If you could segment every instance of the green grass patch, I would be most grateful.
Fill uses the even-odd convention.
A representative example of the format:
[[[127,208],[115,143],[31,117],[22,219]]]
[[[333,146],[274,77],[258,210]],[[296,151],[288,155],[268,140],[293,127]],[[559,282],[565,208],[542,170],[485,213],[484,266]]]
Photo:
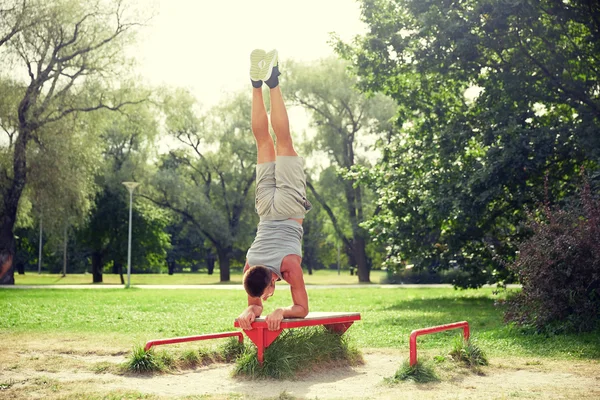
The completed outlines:
[[[453,347],[449,354],[454,360],[462,363],[469,367],[475,368],[488,365],[488,360],[485,353],[478,344],[475,339],[471,338],[465,340],[463,336],[460,335],[455,338]]]
[[[302,372],[309,371],[313,372],[334,366],[354,366],[362,363],[362,355],[354,345],[349,344],[347,336],[330,332],[322,327],[305,328],[285,330],[265,351],[263,366],[258,363],[256,348],[252,347],[238,358],[234,374],[252,378],[268,378],[283,379],[295,377]]]
[[[192,369],[202,365],[207,365],[217,362],[233,362],[247,350],[245,345],[234,338],[231,338],[216,348],[203,348],[195,349],[171,350],[164,348],[158,351],[154,347],[145,352],[143,345],[134,346],[127,360],[121,367],[122,372],[140,373],[167,372],[176,369]],[[101,363],[97,367],[98,370],[105,366]]]
[[[164,351],[160,352],[155,352],[153,348],[146,352],[143,346],[141,345],[133,348],[132,352],[124,366],[124,369],[129,372],[138,373],[163,372],[168,370],[173,364],[173,358]]]
[[[434,364],[427,360],[423,361],[423,360],[418,361],[414,366],[410,366],[409,360],[405,360],[401,366],[392,377],[384,379],[386,382],[392,384],[398,383],[404,381],[412,381],[418,383],[437,382],[441,380],[435,371]]]
[[[135,289],[129,290],[115,289],[77,290],[37,289],[22,290],[0,289],[0,308],[4,311],[0,322],[0,335],[17,343],[45,341],[49,343],[77,343],[77,348],[84,348],[93,353],[101,349],[109,354],[128,353],[134,345],[155,339],[231,331],[234,320],[247,305],[244,290]],[[503,324],[502,309],[493,304],[506,297],[506,293],[494,294],[494,289],[456,290],[449,288],[365,288],[325,289],[308,289],[311,311],[338,311],[361,312],[362,320],[354,323],[344,335],[351,338],[358,348],[397,348],[408,353],[411,330],[466,320],[481,346],[489,357],[504,357],[508,354],[540,360],[547,358],[570,359],[600,359],[599,332],[549,336],[541,334],[526,334],[518,327]],[[450,349],[456,332],[446,331],[418,338],[419,351],[443,353]],[[264,315],[277,307],[289,306],[292,300],[289,289],[278,285],[274,296],[265,303]]]

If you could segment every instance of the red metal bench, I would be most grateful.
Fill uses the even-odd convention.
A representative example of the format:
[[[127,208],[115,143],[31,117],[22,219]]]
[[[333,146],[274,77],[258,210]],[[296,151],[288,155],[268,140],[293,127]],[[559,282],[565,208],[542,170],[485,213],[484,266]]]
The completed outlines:
[[[279,330],[272,331],[268,330],[268,326],[264,317],[257,318],[252,324],[252,329],[243,331],[257,347],[258,362],[262,365],[264,357],[264,351],[279,335],[284,329],[323,325],[330,330],[342,334],[356,321],[361,319],[360,313],[332,312],[311,312],[304,318],[294,318],[282,320]],[[237,318],[233,326],[239,327]]]

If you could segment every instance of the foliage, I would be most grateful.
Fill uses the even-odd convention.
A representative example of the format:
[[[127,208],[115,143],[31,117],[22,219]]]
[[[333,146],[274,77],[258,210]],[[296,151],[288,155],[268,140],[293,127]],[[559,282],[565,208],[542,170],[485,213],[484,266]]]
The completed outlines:
[[[600,125],[600,102],[597,89],[600,79],[598,24],[600,13],[597,3],[584,2],[479,0],[457,2],[426,2],[418,0],[362,0],[362,17],[369,27],[368,33],[349,44],[336,40],[337,52],[351,61],[360,79],[358,85],[363,91],[384,93],[394,98],[398,106],[397,134],[393,133],[384,139],[384,158],[374,169],[355,168],[356,177],[372,185],[381,211],[364,226],[387,250],[387,265],[402,269],[404,262],[435,271],[456,265],[469,273],[469,279],[456,283],[462,287],[476,287],[484,283],[509,282],[514,277],[498,259],[513,259],[518,242],[524,234],[519,225],[525,216],[524,206],[533,206],[543,195],[543,178],[548,171],[552,183],[549,189],[554,199],[560,200],[575,192],[571,180],[582,163],[596,169],[600,149],[597,132]]]
[[[76,2],[65,0],[42,1],[26,0],[17,3],[8,0],[7,8],[2,8],[0,21],[0,43],[3,61],[0,67],[0,86],[10,88],[7,103],[0,106],[0,125],[9,137],[9,148],[3,154],[11,154],[12,163],[0,162],[0,199],[0,254],[4,258],[15,253],[14,228],[17,222],[21,199],[28,183],[29,168],[28,164],[32,151],[31,142],[38,144],[40,152],[45,152],[44,141],[54,144],[51,149],[61,153],[68,162],[56,161],[57,165],[66,164],[61,172],[68,173],[83,154],[68,155],[63,152],[82,147],[77,134],[71,143],[72,131],[78,133],[88,128],[76,117],[99,110],[119,111],[125,104],[140,103],[144,97],[130,91],[123,77],[130,64],[127,59],[125,49],[139,23],[140,10],[129,8],[125,0],[102,2]],[[40,192],[50,196],[57,195],[56,201],[65,201],[59,214],[65,219],[74,210],[84,209],[79,215],[85,215],[85,207],[91,203],[89,173],[74,179],[74,183],[57,190],[60,183],[69,184],[64,174],[57,178],[56,186]],[[54,142],[43,137],[49,130],[59,134]],[[10,283],[14,282],[12,268],[4,280]],[[83,171],[93,169],[88,159],[88,165],[83,166]],[[50,151],[48,155],[54,161],[55,155]],[[80,195],[78,189],[84,189]]]
[[[128,235],[129,195],[126,188],[122,187],[118,192],[114,192],[107,188],[96,198],[96,206],[87,225],[77,233],[80,245],[87,250],[88,254],[95,253],[100,257],[100,262],[103,267],[110,264],[126,265],[128,248]],[[166,270],[166,253],[170,245],[170,239],[165,229],[169,222],[169,216],[167,212],[146,201],[136,197],[132,209],[132,272],[160,272]]]
[[[372,147],[376,134],[386,133],[394,127],[389,121],[394,113],[394,105],[390,98],[382,95],[368,97],[355,90],[356,78],[348,73],[346,63],[335,59],[325,59],[309,64],[287,63],[284,86],[293,103],[302,106],[310,116],[315,136],[305,143],[305,150],[308,154],[319,153],[326,155],[330,165],[325,165],[317,181],[309,176],[307,185],[316,202],[320,203],[332,225],[337,237],[334,242],[340,241],[352,267],[357,268],[359,282],[368,282],[372,262],[367,251],[368,234],[360,226],[374,211],[371,200],[371,193],[352,176],[341,176],[355,165],[368,166],[371,158],[375,157]]]
[[[419,361],[413,366],[411,366],[408,360],[405,360],[401,366],[392,377],[385,379],[389,383],[397,383],[401,381],[413,381],[419,383],[423,383],[436,382],[440,380],[436,373],[432,363],[428,361]]]
[[[288,379],[307,371],[317,371],[334,365],[357,365],[362,363],[362,356],[356,348],[348,343],[346,336],[331,332],[322,327],[288,330],[283,331],[277,339],[265,350],[263,366],[258,363],[255,348],[249,349],[237,359],[235,374],[255,378],[263,378]]]
[[[553,208],[547,205],[538,213],[529,213],[528,225],[533,235],[519,246],[519,256],[509,267],[514,270],[523,286],[522,291],[509,300],[505,319],[521,325],[530,326],[537,330],[549,333],[576,332],[590,331],[600,326],[600,202],[591,196],[589,185],[585,185],[581,194],[581,202],[573,207]]]
[[[475,340],[471,337],[466,341],[461,333],[456,338],[454,342],[453,347],[449,354],[455,361],[458,361],[463,363],[470,367],[476,367],[488,365],[488,361],[484,351],[479,346]]]
[[[176,140],[180,145],[161,157],[158,172],[153,178],[153,190],[148,196],[155,204],[170,210],[179,216],[189,231],[195,231],[195,237],[200,238],[194,247],[201,247],[206,239],[218,254],[221,281],[229,281],[230,260],[234,259],[243,265],[245,251],[251,242],[251,233],[254,229],[257,219],[253,209],[253,197],[250,193],[254,184],[256,155],[250,128],[250,100],[246,94],[238,94],[202,115],[197,109],[196,100],[186,91],[178,90],[164,94],[163,107],[166,118],[166,128],[171,138]]]

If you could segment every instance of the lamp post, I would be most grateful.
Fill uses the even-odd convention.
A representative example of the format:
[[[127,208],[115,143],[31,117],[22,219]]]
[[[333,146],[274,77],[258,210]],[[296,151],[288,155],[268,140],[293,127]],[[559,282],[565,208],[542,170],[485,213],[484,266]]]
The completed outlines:
[[[128,246],[128,250],[127,273],[127,281],[126,288],[130,287],[131,260],[131,253],[132,231],[132,204],[133,192],[135,188],[140,184],[136,182],[123,182],[123,185],[127,187],[130,195],[129,216],[129,223]]]

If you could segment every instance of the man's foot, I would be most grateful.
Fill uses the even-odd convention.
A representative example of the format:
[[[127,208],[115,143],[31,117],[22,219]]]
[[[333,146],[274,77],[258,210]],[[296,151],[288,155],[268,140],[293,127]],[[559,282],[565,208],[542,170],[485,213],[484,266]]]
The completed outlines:
[[[261,49],[256,49],[251,52],[250,59],[251,63],[250,68],[250,78],[252,82],[253,87],[258,88],[262,87],[263,80],[266,73],[265,66],[265,57],[267,53]]]
[[[279,84],[278,77],[280,74],[278,67],[278,54],[277,50],[273,50],[265,54],[265,64],[266,70],[264,75],[263,80],[271,89],[276,87]]]

